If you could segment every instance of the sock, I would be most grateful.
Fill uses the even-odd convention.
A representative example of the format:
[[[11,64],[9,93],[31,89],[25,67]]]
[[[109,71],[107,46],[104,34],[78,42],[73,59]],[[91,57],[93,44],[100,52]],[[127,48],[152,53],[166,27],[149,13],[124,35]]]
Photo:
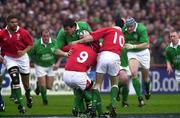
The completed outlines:
[[[13,90],[16,96],[15,97],[17,98],[18,102],[21,106],[24,106],[24,100],[21,92],[21,88],[17,88]]]
[[[16,98],[15,90],[13,89],[13,85],[11,80],[11,95],[10,96],[14,98]]]
[[[92,90],[92,107],[96,108],[96,109],[98,113],[98,115],[104,114],[103,113],[102,109],[101,98],[100,93],[97,89],[93,89],[95,90]]]
[[[41,86],[40,85],[40,90],[41,96],[43,100],[47,100],[47,89],[45,87]]]
[[[141,86],[140,82],[137,77],[135,77],[132,79],[132,83],[135,90],[137,96],[140,97],[142,96],[141,90]]]
[[[82,97],[85,99],[86,107],[87,111],[88,109],[89,111],[92,106],[92,95],[90,91],[83,91],[84,96]]]
[[[150,81],[146,82],[144,82],[144,85],[146,93],[149,94],[150,92]]]
[[[3,103],[3,100],[1,92],[2,86],[1,84],[0,87],[0,104]]]
[[[85,108],[82,96],[83,96],[83,94],[82,90],[78,89],[74,89],[74,97],[75,95],[74,99],[73,108],[77,108],[81,113],[84,113],[85,112]]]
[[[129,91],[129,87],[127,85],[123,85],[122,92],[122,100],[123,102],[127,102]]]
[[[111,104],[114,108],[116,105],[116,99],[118,92],[118,86],[117,85],[113,85],[111,89],[110,96],[111,94]]]
[[[92,101],[92,96],[90,91],[83,91],[84,95],[85,101],[89,102]]]

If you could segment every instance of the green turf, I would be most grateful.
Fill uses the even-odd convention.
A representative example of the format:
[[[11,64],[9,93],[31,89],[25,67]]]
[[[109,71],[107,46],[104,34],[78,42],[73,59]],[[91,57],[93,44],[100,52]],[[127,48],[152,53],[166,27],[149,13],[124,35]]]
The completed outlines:
[[[165,94],[161,95],[155,94],[156,95],[152,95],[151,99],[149,101],[145,101],[145,105],[146,104],[143,108],[140,108],[137,106],[138,104],[136,96],[129,96],[129,100],[130,107],[128,108],[122,108],[120,102],[117,102],[117,110],[118,114],[150,114],[169,113],[180,113],[180,94]],[[26,108],[27,112],[26,111],[25,115],[71,115],[71,108],[72,106],[73,96],[70,96],[60,95],[58,96],[48,96],[49,102],[48,106],[44,106],[42,103],[41,98],[40,96],[33,96],[33,101],[34,103],[32,109]],[[19,113],[17,109],[17,105],[16,105],[11,101],[9,100],[9,96],[5,96],[4,98],[6,103],[6,111],[4,112],[0,112],[0,116],[13,115],[19,115]],[[103,108],[105,112],[105,108],[109,103],[109,95],[102,95],[103,107]]]

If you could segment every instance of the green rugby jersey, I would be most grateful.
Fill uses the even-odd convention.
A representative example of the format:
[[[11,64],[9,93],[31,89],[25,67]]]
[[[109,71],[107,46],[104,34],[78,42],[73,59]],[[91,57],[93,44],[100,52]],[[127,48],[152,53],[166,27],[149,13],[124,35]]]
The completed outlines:
[[[136,23],[136,25],[134,31],[135,32],[129,33],[127,32],[127,28],[125,25],[122,30],[125,38],[125,42],[130,44],[134,44],[132,45],[136,44],[145,43],[149,43],[149,39],[146,27],[141,23]],[[133,52],[144,50],[142,49],[130,49],[127,51],[135,51]]]
[[[173,64],[175,69],[180,70],[180,39],[179,41],[179,45],[178,43],[177,47],[174,47],[172,44],[172,43],[165,49],[166,55],[166,61],[171,62],[169,63]]]
[[[47,67],[51,66],[56,63],[56,55],[54,53],[55,49],[59,49],[58,48],[56,40],[53,40],[53,39],[49,41],[49,43],[45,45],[45,43],[44,45],[41,38],[40,40],[36,40],[34,45],[33,49],[28,52],[30,58],[33,63],[39,65],[43,67]]]
[[[68,35],[64,32],[64,28],[61,28],[58,34],[57,39],[58,46],[60,49],[65,45],[73,41],[75,41],[79,39],[80,35],[84,35],[83,34],[84,29],[86,31],[91,32],[92,30],[89,25],[85,22],[79,21],[80,22],[76,22],[76,28],[75,32],[72,32],[74,33],[70,36]]]

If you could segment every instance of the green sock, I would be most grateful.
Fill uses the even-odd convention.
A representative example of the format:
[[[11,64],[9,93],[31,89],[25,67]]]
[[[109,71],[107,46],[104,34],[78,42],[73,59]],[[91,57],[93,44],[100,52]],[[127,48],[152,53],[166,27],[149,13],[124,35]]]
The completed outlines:
[[[92,90],[92,107],[96,108],[97,111],[99,115],[103,114],[102,108],[101,99],[100,93],[97,89],[93,89],[95,90]]]
[[[122,92],[122,101],[127,102],[129,91],[129,87],[127,85],[123,85]]]
[[[144,82],[145,90],[148,95],[150,92],[150,81],[146,82]]]
[[[132,83],[135,90],[137,96],[140,97],[142,96],[141,89],[141,85],[139,79],[136,77],[135,76],[132,80]]]
[[[13,96],[11,97],[16,98],[16,94],[14,88],[13,90],[13,85],[11,81],[11,95],[9,96]]]
[[[74,89],[74,97],[75,95],[74,100],[73,107],[78,109],[80,112],[84,112],[85,110],[84,102],[82,102],[83,100],[82,95],[83,97],[83,93],[82,90],[78,89]]]
[[[83,91],[84,95],[85,101],[89,102],[92,101],[92,95],[90,91]]]
[[[18,102],[21,106],[24,106],[24,100],[21,92],[21,88],[20,88],[13,89],[14,92],[16,96],[15,97],[17,98]]]
[[[47,100],[47,89],[45,87],[41,86],[40,87],[41,96],[43,100]]]
[[[86,110],[85,107],[83,100],[83,98],[80,98],[79,101],[79,112],[84,113],[85,113]]]
[[[119,86],[115,85],[113,86],[112,86],[110,94],[111,94],[111,104],[114,108],[116,105],[116,99],[118,92],[118,87]]]

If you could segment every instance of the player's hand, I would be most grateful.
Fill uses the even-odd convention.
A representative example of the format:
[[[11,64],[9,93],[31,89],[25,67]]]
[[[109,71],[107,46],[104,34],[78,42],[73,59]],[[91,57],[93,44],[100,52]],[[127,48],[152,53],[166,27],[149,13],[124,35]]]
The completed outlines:
[[[53,66],[53,70],[57,70],[59,67],[59,65],[55,64]]]
[[[170,64],[167,64],[167,69],[166,69],[168,73],[169,74],[170,74],[174,71],[173,70]]]
[[[26,52],[22,50],[18,50],[17,53],[17,54],[19,57],[23,56]]]
[[[129,44],[127,43],[123,46],[128,49],[133,49],[137,47],[137,45]]]

